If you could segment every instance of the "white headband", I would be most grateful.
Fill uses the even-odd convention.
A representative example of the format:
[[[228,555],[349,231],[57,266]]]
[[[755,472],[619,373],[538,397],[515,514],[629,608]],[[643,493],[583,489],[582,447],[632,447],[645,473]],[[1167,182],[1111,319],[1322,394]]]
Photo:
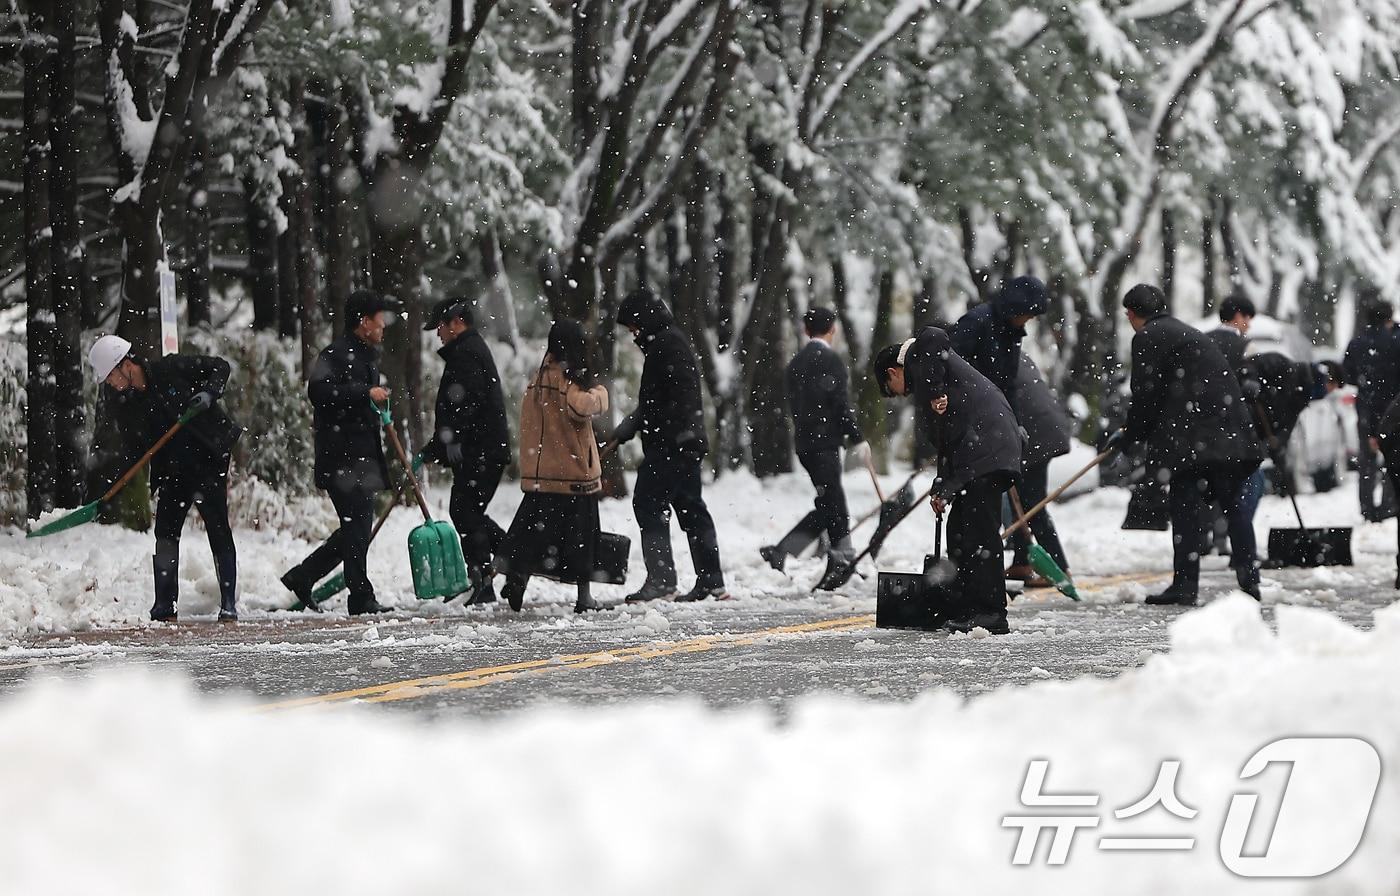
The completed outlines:
[[[897,356],[897,362],[902,368],[905,364],[906,354],[916,341],[916,339],[912,338],[905,341],[901,346]]]

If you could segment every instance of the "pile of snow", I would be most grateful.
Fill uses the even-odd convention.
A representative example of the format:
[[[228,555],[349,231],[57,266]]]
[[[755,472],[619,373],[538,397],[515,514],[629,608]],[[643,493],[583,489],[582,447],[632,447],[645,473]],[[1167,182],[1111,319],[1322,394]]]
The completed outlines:
[[[145,672],[111,671],[83,680],[40,679],[0,703],[0,794],[6,795],[0,861],[7,892],[220,893],[753,893],[957,892],[1024,894],[1236,892],[1251,883],[1225,869],[1217,847],[1235,793],[1262,793],[1249,848],[1303,862],[1347,855],[1374,787],[1350,765],[1297,763],[1242,782],[1241,771],[1256,751],[1281,738],[1346,736],[1374,745],[1384,768],[1364,836],[1351,858],[1321,881],[1270,881],[1270,893],[1393,894],[1400,833],[1400,713],[1400,607],[1379,612],[1372,632],[1355,631],[1319,610],[1280,607],[1273,633],[1251,599],[1229,598],[1181,618],[1172,631],[1172,651],[1114,680],[1083,679],[999,690],[967,701],[936,691],[905,705],[805,697],[781,724],[763,707],[721,713],[687,701],[585,709],[545,706],[504,720],[423,723],[362,706],[261,714],[232,699],[200,697],[187,683]],[[1101,820],[1076,834],[1065,865],[1047,866],[1048,831],[1027,868],[1011,864],[1019,833],[1004,820],[1030,814],[1087,815]],[[1023,787],[1033,760],[1048,761],[1042,794],[1099,794],[1097,807],[1022,808]],[[1170,761],[1179,761],[1173,794],[1195,816],[1188,820],[1160,805],[1130,819],[1113,813],[1141,801]],[[1189,852],[1109,852],[1099,846],[1102,837],[1194,837]],[[994,639],[973,649],[1001,651]]]

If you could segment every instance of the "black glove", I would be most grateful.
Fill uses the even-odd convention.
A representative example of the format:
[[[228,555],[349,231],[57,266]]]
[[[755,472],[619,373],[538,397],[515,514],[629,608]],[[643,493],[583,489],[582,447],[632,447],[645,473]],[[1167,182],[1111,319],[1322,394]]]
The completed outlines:
[[[1100,453],[1108,452],[1121,451],[1125,449],[1129,443],[1128,442],[1125,430],[1120,429],[1111,433],[1100,445]]]
[[[639,427],[639,421],[636,415],[630,415],[622,420],[614,431],[613,440],[616,444],[620,445],[630,441],[636,437]]]
[[[188,410],[198,413],[208,410],[212,405],[214,401],[213,395],[206,391],[195,394],[191,399],[188,406]]]
[[[456,467],[462,464],[463,458],[463,450],[461,444],[456,442],[443,446],[442,455],[447,464],[452,467]]]

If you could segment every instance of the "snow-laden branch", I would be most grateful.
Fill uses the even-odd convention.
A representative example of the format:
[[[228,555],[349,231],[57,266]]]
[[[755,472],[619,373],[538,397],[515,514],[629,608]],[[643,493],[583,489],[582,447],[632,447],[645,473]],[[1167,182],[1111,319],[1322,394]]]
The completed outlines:
[[[838,102],[858,73],[907,28],[914,25],[932,10],[931,0],[900,0],[888,14],[881,29],[868,39],[840,71],[824,92],[810,120],[803,129],[804,137],[809,141],[818,135]]]

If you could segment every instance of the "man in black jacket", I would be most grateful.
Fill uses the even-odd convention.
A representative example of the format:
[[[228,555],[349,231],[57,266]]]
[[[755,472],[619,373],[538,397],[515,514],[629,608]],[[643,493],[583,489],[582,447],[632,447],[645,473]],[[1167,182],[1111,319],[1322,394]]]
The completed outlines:
[[[1132,342],[1131,401],[1126,427],[1109,439],[1109,447],[1146,444],[1148,464],[1170,472],[1170,513],[1174,547],[1173,580],[1167,591],[1147,598],[1147,603],[1195,606],[1198,596],[1200,557],[1204,544],[1203,504],[1212,497],[1219,501],[1226,515],[1232,550],[1231,562],[1241,589],[1259,599],[1259,577],[1254,531],[1241,502],[1242,486],[1262,461],[1254,426],[1238,380],[1214,342],[1198,330],[1169,315],[1166,297],[1159,288],[1144,284],[1132,288],[1122,301],[1126,316],[1136,334]]]
[[[423,329],[436,330],[443,347],[438,351],[446,364],[436,397],[434,434],[421,453],[425,459],[451,468],[454,481],[449,506],[453,524],[459,533],[472,587],[466,603],[487,603],[495,600],[490,568],[492,557],[505,532],[486,512],[510,458],[509,433],[500,379],[489,348],[475,327],[469,299],[461,297],[444,299],[432,311]]]
[[[231,450],[243,431],[218,404],[230,374],[230,365],[221,358],[199,355],[170,355],[145,363],[131,355],[131,344],[117,336],[102,336],[88,355],[96,378],[124,395],[118,415],[128,433],[135,436],[143,450],[158,441],[188,410],[197,412],[154,457],[151,466],[151,487],[158,497],[155,519],[156,546],[153,561],[155,599],[149,617],[156,621],[177,621],[179,546],[183,525],[191,505],[197,507],[206,528],[220,588],[220,621],[236,621],[237,556],[227,509],[227,483]]]
[[[1049,306],[1049,297],[1045,285],[1035,277],[1019,277],[1010,281],[988,301],[972,309],[962,316],[949,334],[954,351],[1002,392],[1009,402],[1013,398],[1020,365],[1021,343],[1026,335],[1025,326],[1030,320],[1045,313]]]
[[[1003,571],[1004,546],[1000,536],[1001,502],[1022,465],[1022,434],[1004,393],[954,351],[947,332],[930,326],[915,338],[880,350],[872,365],[883,394],[889,397],[912,395],[917,405],[937,415],[938,475],[933,496],[934,509],[940,516],[951,502],[948,524],[949,557],[958,565],[952,592],[959,603],[953,607],[945,627],[958,633],[980,628],[997,635],[1009,632]]]
[[[714,523],[702,497],[701,466],[707,451],[699,369],[695,354],[664,303],[647,289],[639,289],[628,296],[618,309],[617,324],[629,329],[645,357],[637,409],[618,426],[614,438],[619,445],[641,434],[644,458],[636,480],[633,504],[639,527],[648,577],[641,589],[626,598],[631,603],[675,596],[677,583],[669,530],[672,507],[687,536],[697,576],[696,586],[677,600],[727,599]]]
[[[816,488],[815,507],[776,545],[761,547],[760,554],[773,568],[782,571],[787,557],[799,554],[824,531],[830,541],[831,560],[840,567],[850,563],[856,554],[850,543],[849,516],[842,481],[841,446],[848,442],[862,464],[869,462],[870,448],[862,435],[849,401],[847,368],[832,346],[837,330],[837,315],[828,308],[811,308],[804,317],[804,328],[809,340],[789,364],[786,373],[787,399],[795,421],[797,457]]]
[[[1239,377],[1244,371],[1248,332],[1257,313],[1255,305],[1247,296],[1232,294],[1223,301],[1218,310],[1220,326],[1206,334],[1220,350],[1226,359],[1229,369]]]
[[[1347,382],[1357,387],[1357,410],[1359,499],[1361,515],[1368,521],[1379,522],[1395,515],[1395,497],[1383,472],[1379,457],[1378,424],[1381,416],[1400,390],[1400,345],[1393,328],[1393,308],[1373,294],[1363,305],[1360,315],[1363,328],[1348,344],[1343,361]]]
[[[314,410],[315,484],[328,492],[342,526],[320,547],[282,577],[282,583],[307,605],[316,582],[342,564],[349,593],[348,610],[353,615],[387,612],[378,603],[367,573],[367,554],[372,530],[375,495],[387,487],[388,477],[380,433],[380,417],[372,405],[387,402],[390,392],[380,384],[378,360],[388,313],[398,309],[398,303],[369,290],[357,290],[346,300],[344,334],[321,352],[311,372],[308,391]]]

